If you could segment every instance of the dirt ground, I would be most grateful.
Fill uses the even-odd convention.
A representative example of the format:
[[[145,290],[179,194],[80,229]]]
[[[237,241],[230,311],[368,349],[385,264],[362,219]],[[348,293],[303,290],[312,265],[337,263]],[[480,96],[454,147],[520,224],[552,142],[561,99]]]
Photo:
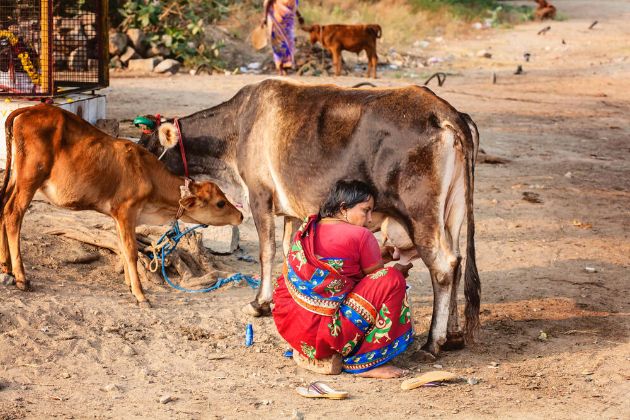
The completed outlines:
[[[450,72],[445,86],[433,90],[460,110],[471,114],[481,130],[481,147],[489,154],[511,160],[503,165],[479,164],[476,170],[475,210],[478,265],[482,282],[482,330],[476,344],[459,351],[445,353],[430,364],[402,355],[395,364],[410,370],[410,376],[441,368],[478,381],[402,392],[399,380],[370,380],[345,374],[327,377],[303,371],[282,355],[288,346],[277,336],[271,318],[250,319],[239,310],[255,293],[246,286],[231,286],[209,294],[184,294],[162,286],[145,284],[153,309],[138,309],[116,270],[114,254],[44,233],[51,228],[77,223],[90,227],[107,227],[110,220],[89,212],[70,214],[36,199],[24,222],[23,247],[26,269],[35,289],[27,294],[12,287],[0,287],[0,418],[327,418],[408,418],[431,417],[476,418],[628,418],[630,411],[629,273],[630,259],[630,49],[630,3],[623,1],[559,1],[554,2],[567,20],[552,23],[546,35],[536,35],[547,23],[528,23],[511,29],[480,31],[470,38],[433,43],[431,55],[452,54],[456,59],[435,68]],[[244,85],[264,79],[260,76],[178,76],[173,77],[114,78],[107,90],[109,117],[127,120],[146,112],[178,117],[225,101]],[[432,294],[428,272],[418,262],[410,277],[417,344],[424,343],[431,314]],[[308,400],[297,395],[294,387],[321,379],[351,394],[346,401]],[[241,248],[257,260],[257,242],[251,218],[243,224]],[[257,272],[258,264],[241,261],[235,256],[215,257],[221,265],[250,275]],[[362,78],[301,78],[306,83],[334,83],[350,87]],[[399,86],[419,80],[392,77],[384,71],[376,82],[380,86]],[[69,264],[72,254],[89,252],[99,257],[89,264]],[[245,325],[253,322],[255,345],[244,347]],[[542,203],[523,201],[524,192],[537,193]],[[477,50],[490,50],[492,59],[476,57]],[[513,75],[517,65],[523,65],[524,74]],[[161,405],[162,396],[172,396],[174,400]],[[529,63],[523,60],[524,51],[532,54]]]

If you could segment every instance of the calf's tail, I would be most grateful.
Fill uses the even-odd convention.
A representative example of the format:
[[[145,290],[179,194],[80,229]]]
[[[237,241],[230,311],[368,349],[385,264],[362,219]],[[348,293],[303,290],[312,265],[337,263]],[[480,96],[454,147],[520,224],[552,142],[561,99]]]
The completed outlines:
[[[6,203],[6,197],[5,197],[11,175],[12,159],[12,150],[14,125],[14,121],[16,117],[30,109],[30,107],[24,107],[26,108],[21,108],[14,111],[7,117],[5,124],[6,152],[6,164],[5,173],[1,189],[0,190],[0,218]]]

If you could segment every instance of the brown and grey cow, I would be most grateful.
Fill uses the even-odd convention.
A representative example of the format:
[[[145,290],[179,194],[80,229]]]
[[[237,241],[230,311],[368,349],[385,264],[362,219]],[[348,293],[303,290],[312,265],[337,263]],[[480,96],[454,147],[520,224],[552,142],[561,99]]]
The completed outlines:
[[[10,114],[5,124],[7,144],[7,166],[0,196],[2,209],[0,221],[0,264],[4,272],[14,274],[18,289],[29,289],[29,282],[25,275],[20,249],[20,232],[24,215],[36,191],[40,190],[54,205],[75,210],[93,210],[112,217],[116,223],[126,283],[139,303],[144,306],[149,306],[138,277],[135,229],[138,223],[161,224],[174,220],[178,214],[184,222],[212,225],[240,224],[244,216],[227,199],[221,190],[212,182],[194,182],[173,174],[147,150],[127,140],[110,137],[74,114],[53,106],[43,104],[17,110]]]
[[[385,225],[390,242],[402,249],[404,258],[420,257],[429,268],[434,290],[433,318],[425,350],[435,354],[444,346],[462,346],[464,335],[459,325],[456,299],[462,259],[459,246],[460,229],[467,219],[467,256],[465,272],[466,319],[465,334],[470,338],[479,323],[480,284],[475,261],[473,199],[474,162],[478,147],[478,132],[470,117],[459,112],[426,87],[348,89],[330,85],[303,85],[280,80],[266,80],[243,88],[229,101],[178,120],[191,173],[215,178],[229,196],[241,196],[250,209],[259,235],[262,284],[255,300],[244,309],[252,315],[268,314],[272,296],[272,265],[275,253],[274,215],[285,215],[285,246],[290,238],[293,221],[315,212],[330,186],[339,179],[360,179],[372,184],[379,193],[376,209]],[[157,155],[164,153],[160,137],[176,136],[176,128],[167,122],[157,131],[143,135],[140,143]],[[183,164],[179,149],[166,151],[164,161],[171,170],[182,174]]]

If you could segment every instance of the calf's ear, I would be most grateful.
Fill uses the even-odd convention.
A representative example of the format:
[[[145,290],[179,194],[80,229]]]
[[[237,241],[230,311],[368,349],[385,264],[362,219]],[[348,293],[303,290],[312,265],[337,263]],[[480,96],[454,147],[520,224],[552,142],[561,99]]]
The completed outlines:
[[[170,123],[164,123],[159,127],[158,132],[159,140],[162,146],[168,149],[174,147],[178,144],[178,136],[176,126]]]
[[[187,210],[195,206],[197,198],[194,196],[188,196],[183,198],[178,202]]]

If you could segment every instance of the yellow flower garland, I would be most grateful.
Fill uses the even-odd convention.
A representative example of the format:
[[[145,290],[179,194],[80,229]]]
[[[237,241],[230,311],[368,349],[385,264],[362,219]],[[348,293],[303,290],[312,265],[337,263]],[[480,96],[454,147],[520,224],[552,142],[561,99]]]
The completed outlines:
[[[40,76],[35,69],[30,58],[28,53],[26,51],[18,52],[18,57],[21,62],[23,70],[24,70],[35,85],[38,85],[40,81]],[[18,44],[18,39],[12,32],[4,30],[0,30],[0,38],[7,38],[11,46],[14,47]]]

